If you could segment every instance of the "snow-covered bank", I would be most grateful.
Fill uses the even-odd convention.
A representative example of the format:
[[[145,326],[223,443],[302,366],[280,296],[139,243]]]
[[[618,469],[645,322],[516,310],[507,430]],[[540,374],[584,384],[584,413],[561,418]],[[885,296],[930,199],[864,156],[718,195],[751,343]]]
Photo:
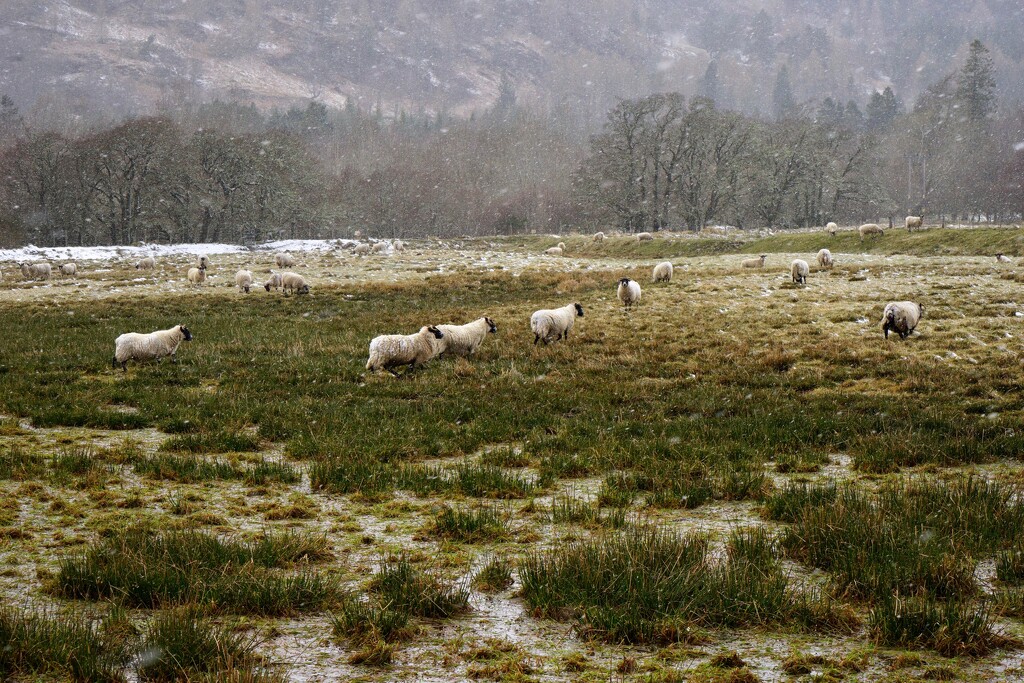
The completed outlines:
[[[160,256],[233,254],[254,251],[322,252],[345,247],[353,241],[339,239],[335,240],[280,240],[251,246],[217,243],[175,244],[146,244],[139,246],[50,247],[38,247],[30,245],[16,249],[0,250],[0,261],[17,262],[38,260],[67,261],[109,261],[123,259],[137,259],[146,256]]]

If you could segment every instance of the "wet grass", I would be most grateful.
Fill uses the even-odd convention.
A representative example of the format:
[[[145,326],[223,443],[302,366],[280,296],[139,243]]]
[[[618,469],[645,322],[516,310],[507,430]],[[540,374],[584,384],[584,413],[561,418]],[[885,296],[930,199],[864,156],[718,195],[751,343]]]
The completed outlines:
[[[380,601],[390,609],[421,617],[436,618],[446,618],[468,610],[469,591],[465,586],[449,584],[434,576],[415,568],[407,558],[400,557],[382,562],[379,571],[371,583],[371,589],[378,597]]]
[[[126,658],[126,651],[103,637],[92,622],[84,617],[17,611],[5,607],[0,609],[0,669],[0,677],[6,679],[23,676],[61,673],[77,681],[110,682],[123,680],[121,668]]]
[[[163,453],[158,453],[151,456],[145,456],[136,460],[133,466],[135,473],[155,479],[173,480],[184,483],[192,483],[219,480],[239,480],[252,485],[261,485],[273,482],[292,484],[301,480],[301,476],[296,468],[285,463],[262,459],[251,467],[245,467],[221,460],[212,460],[196,455],[178,455]]]
[[[486,541],[496,542],[509,539],[510,534],[509,523],[510,511],[491,507],[467,508],[444,506],[435,518],[430,529],[431,534],[440,538],[468,543],[478,543]]]
[[[137,530],[95,542],[81,555],[62,559],[54,590],[64,597],[96,600],[115,599],[129,606],[154,608],[187,604],[204,604],[228,612],[268,615],[284,615],[321,610],[330,605],[337,595],[336,586],[324,576],[305,571],[292,575],[273,571],[301,561],[317,561],[329,557],[325,538],[293,534],[269,535],[251,543],[223,540],[202,532],[188,531],[157,534]]]

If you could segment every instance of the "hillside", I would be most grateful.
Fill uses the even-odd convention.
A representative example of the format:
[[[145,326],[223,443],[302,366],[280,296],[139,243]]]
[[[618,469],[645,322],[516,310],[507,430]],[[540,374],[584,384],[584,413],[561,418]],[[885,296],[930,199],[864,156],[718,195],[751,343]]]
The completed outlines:
[[[471,1],[407,0],[386,2],[314,0],[180,0],[6,0],[0,20],[0,91],[11,96],[24,112],[67,109],[74,114],[144,112],[194,99],[235,99],[270,108],[314,99],[338,108],[349,100],[366,110],[379,105],[385,113],[439,111],[462,117],[514,99],[581,122],[594,123],[618,99],[660,90],[713,94],[723,105],[747,112],[768,111],[778,70],[786,64],[797,102],[817,101],[826,96],[863,105],[872,91],[890,85],[905,104],[930,83],[957,68],[969,41],[978,36],[993,50],[1003,102],[1024,99],[1024,46],[1017,37],[1024,31],[1024,6],[1005,0],[967,0],[958,4],[919,0],[846,2],[798,0],[742,0],[723,9],[708,0],[640,0],[591,2],[584,10],[556,0]]]

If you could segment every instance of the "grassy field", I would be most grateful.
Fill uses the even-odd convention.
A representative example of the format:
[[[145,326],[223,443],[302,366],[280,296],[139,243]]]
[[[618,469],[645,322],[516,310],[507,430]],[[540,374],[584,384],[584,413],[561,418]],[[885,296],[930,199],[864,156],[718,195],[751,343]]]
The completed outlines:
[[[8,606],[0,613],[1,675],[18,680],[177,680],[510,680],[522,681],[985,680],[1023,677],[1024,553],[1022,350],[1024,307],[1017,264],[996,264],[992,253],[1019,254],[1024,232],[1011,228],[890,233],[863,246],[853,234],[802,233],[740,239],[658,236],[653,242],[568,236],[563,259],[537,255],[560,240],[543,237],[413,243],[404,255],[358,258],[344,252],[302,254],[298,268],[314,283],[311,297],[230,288],[234,269],[249,265],[262,279],[271,257],[257,253],[215,257],[209,285],[184,286],[184,257],[143,278],[125,264],[80,264],[81,277],[40,286],[9,278],[0,283],[0,325],[13,332],[0,357],[0,585]],[[471,359],[439,359],[400,378],[364,371],[371,337],[485,316],[500,328]],[[186,323],[196,337],[178,350],[179,361],[110,368],[113,340],[120,332],[161,329]],[[576,301],[586,310],[567,341],[533,345],[530,312]],[[884,303],[907,298],[925,304],[925,318],[911,338],[883,340],[879,322]],[[789,262],[830,247],[837,263],[799,288],[789,281]],[[645,288],[639,308],[626,314],[615,297],[615,282],[627,275]],[[672,283],[650,284],[650,267],[668,257],[677,266]],[[742,269],[738,263],[750,253],[769,253],[765,270]]]

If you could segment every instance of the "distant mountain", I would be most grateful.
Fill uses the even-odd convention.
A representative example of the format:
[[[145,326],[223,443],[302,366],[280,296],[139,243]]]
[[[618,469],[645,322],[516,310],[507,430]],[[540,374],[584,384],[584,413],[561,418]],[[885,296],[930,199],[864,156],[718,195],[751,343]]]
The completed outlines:
[[[1024,100],[1024,4],[1017,0],[850,0],[741,0],[727,4],[710,0],[596,0],[582,4],[557,0],[22,0],[4,0],[0,20],[0,93],[10,94],[23,113],[146,113],[190,100],[233,99],[268,109],[317,100],[329,106],[379,107],[385,115],[426,111],[466,116],[518,100],[574,122],[598,122],[617,99],[666,90],[713,95],[722,105],[748,112],[770,112],[779,70],[785,64],[796,102],[815,103],[827,96],[864,105],[872,92],[890,86],[907,105],[929,84],[960,67],[968,43],[977,36],[986,44],[995,60],[1000,98],[1005,102]]]

